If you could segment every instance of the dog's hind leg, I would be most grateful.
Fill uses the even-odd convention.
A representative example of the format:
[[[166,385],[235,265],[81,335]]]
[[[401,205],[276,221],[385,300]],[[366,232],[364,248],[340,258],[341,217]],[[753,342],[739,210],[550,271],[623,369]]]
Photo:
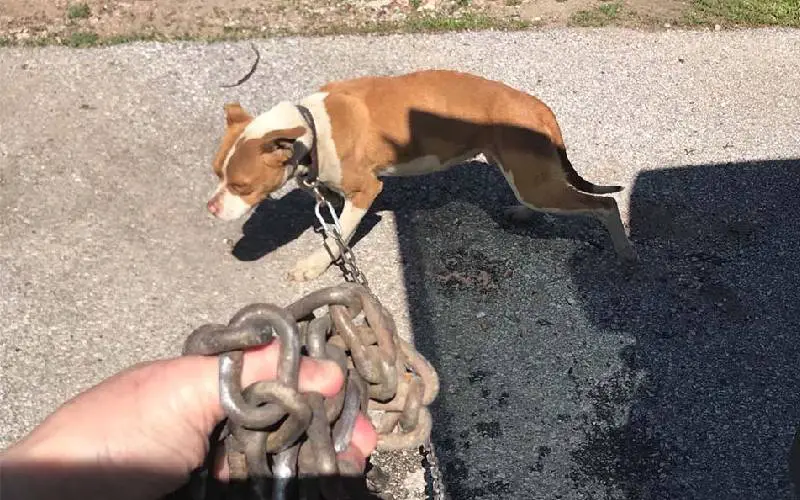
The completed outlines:
[[[569,184],[560,170],[553,168],[556,164],[533,169],[529,166],[523,169],[510,167],[495,161],[522,206],[514,207],[509,209],[516,218],[524,217],[532,211],[571,215],[586,215],[598,219],[608,231],[616,253],[625,260],[637,260],[636,252],[626,234],[617,203],[613,198],[593,195],[579,191]],[[514,167],[520,164],[515,162]]]

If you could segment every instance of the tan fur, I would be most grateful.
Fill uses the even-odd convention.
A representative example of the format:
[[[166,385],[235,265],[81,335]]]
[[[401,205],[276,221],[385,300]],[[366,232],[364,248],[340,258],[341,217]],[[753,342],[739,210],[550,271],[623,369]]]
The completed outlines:
[[[585,214],[597,217],[608,229],[617,252],[626,259],[636,259],[635,253],[625,234],[615,199],[592,194],[614,192],[622,188],[595,186],[583,180],[568,162],[560,128],[551,109],[537,98],[501,83],[456,71],[431,70],[391,77],[366,77],[329,83],[319,90],[325,94],[324,109],[330,122],[330,136],[337,158],[328,160],[342,170],[339,179],[329,179],[328,184],[352,204],[348,224],[354,227],[383,189],[382,175],[412,175],[441,170],[482,153],[501,170],[522,205],[532,210]],[[263,148],[264,142],[274,141],[276,135],[271,133],[252,144],[238,144],[228,163],[228,183],[238,182],[246,186],[233,185],[248,203],[260,201],[276,185],[289,150]],[[252,118],[235,105],[226,109],[228,127],[215,162],[215,171],[242,134],[243,128]],[[301,272],[299,279],[308,279],[319,272],[321,257],[316,254],[312,272]],[[326,159],[320,158],[320,169],[324,171]],[[282,131],[275,134],[284,138],[292,135]]]
[[[213,170],[220,179],[225,181],[227,188],[231,193],[239,196],[250,205],[255,205],[280,186],[285,179],[285,163],[291,156],[291,142],[307,131],[301,127],[296,127],[271,131],[259,138],[249,139],[241,136],[244,128],[254,119],[237,104],[230,104],[225,107],[227,128],[213,164]],[[237,146],[231,157],[227,158],[235,144]],[[227,170],[223,171],[227,159]]]

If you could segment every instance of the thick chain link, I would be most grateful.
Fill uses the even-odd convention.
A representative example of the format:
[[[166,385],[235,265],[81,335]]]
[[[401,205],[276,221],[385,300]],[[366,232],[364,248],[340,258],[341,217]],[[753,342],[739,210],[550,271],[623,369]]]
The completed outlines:
[[[344,280],[359,283],[368,288],[369,286],[366,278],[358,267],[355,256],[347,243],[343,240],[341,227],[333,206],[325,197],[320,189],[318,180],[312,180],[300,179],[300,186],[312,191],[316,200],[315,213],[326,236],[334,239],[342,254],[336,262],[343,268]],[[445,486],[434,449],[434,445],[430,438],[430,427],[425,434],[427,436],[421,450],[425,458],[424,467],[430,481],[432,500],[440,500],[446,498]],[[333,222],[326,221],[322,213],[323,206],[327,211]]]
[[[329,478],[317,483],[316,498],[334,499],[347,498],[348,493],[332,485],[336,477],[360,476],[359,467],[336,456],[349,445],[357,415],[366,411],[379,435],[378,450],[414,449],[428,441],[432,422],[428,407],[438,395],[439,379],[433,367],[412,345],[399,337],[392,316],[367,288],[356,282],[317,290],[284,308],[269,304],[251,304],[238,311],[227,324],[208,324],[197,329],[185,340],[184,355],[219,355],[220,401],[228,417],[221,435],[232,479],[247,480],[249,498],[264,499],[293,498],[288,492],[290,479],[297,477]],[[316,393],[298,392],[299,361],[304,353],[313,358],[332,360],[343,370],[346,382],[336,396],[328,398]],[[280,348],[277,380],[257,382],[247,387],[241,387],[243,350],[278,340]],[[318,309],[324,309],[324,313],[314,316]]]

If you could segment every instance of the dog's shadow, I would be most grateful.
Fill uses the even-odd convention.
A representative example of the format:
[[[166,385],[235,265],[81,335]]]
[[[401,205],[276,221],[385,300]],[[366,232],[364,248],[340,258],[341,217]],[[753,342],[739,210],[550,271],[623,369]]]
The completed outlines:
[[[516,220],[508,216],[505,209],[519,203],[498,168],[481,161],[474,160],[454,167],[447,171],[411,177],[383,177],[384,189],[360,224],[351,242],[354,247],[382,218],[378,212],[390,211],[398,218],[413,217],[415,212],[437,210],[455,202],[468,203],[485,211],[502,230],[539,239],[579,239],[597,247],[611,246],[610,239],[599,222],[589,217],[574,215],[547,215],[535,212],[523,220]],[[268,199],[258,205],[242,229],[243,235],[231,251],[234,257],[242,261],[255,261],[293,241],[310,228],[320,233],[321,228],[314,211],[315,199],[303,189],[296,188],[279,199]],[[338,215],[341,211],[342,199],[336,196],[328,196]],[[443,223],[456,223],[459,221],[443,221]]]
[[[456,202],[464,202],[478,207],[487,213],[500,228],[513,234],[522,234],[539,239],[580,239],[596,247],[610,246],[611,242],[601,224],[592,218],[574,215],[549,215],[534,213],[524,220],[515,220],[506,214],[505,208],[519,204],[503,176],[496,167],[477,160],[456,166],[448,171],[412,177],[383,177],[384,189],[359,226],[351,242],[354,247],[382,218],[378,212],[390,211],[398,218],[413,217],[415,212],[436,210]],[[318,232],[322,230],[314,212],[315,199],[308,193],[298,187],[279,199],[267,199],[258,206],[242,228],[243,235],[233,248],[233,256],[242,261],[255,261],[296,239],[311,227]],[[335,196],[330,198],[338,214],[342,207],[342,200]],[[443,224],[459,222],[443,220]]]
[[[400,177],[384,178],[385,185],[382,196],[375,204],[376,210],[391,210],[397,218],[414,217],[415,212],[436,211],[454,203],[464,203],[477,207],[489,216],[499,229],[514,234],[523,234],[534,239],[576,239],[586,241],[595,246],[611,246],[611,242],[600,222],[591,217],[573,214],[548,214],[533,211],[523,219],[508,217],[507,208],[521,205],[498,167],[478,160],[473,160],[454,167],[447,171],[416,177]],[[443,224],[459,223],[464,221],[442,219]]]
[[[232,250],[233,256],[241,261],[255,261],[293,241],[310,228],[320,233],[322,228],[315,215],[315,200],[312,195],[303,189],[297,188],[279,199],[267,199],[258,205],[243,226],[242,230],[243,234]],[[366,215],[353,239],[353,245],[381,220],[378,214],[371,212]],[[330,195],[326,197],[332,202],[337,214],[341,213],[342,200]],[[323,210],[326,220],[330,221],[327,212]]]

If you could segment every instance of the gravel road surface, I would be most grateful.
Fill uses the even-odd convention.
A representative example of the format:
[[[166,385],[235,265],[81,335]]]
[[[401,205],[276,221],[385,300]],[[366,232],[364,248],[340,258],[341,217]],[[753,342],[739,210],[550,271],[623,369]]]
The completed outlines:
[[[0,49],[0,316],[3,320],[0,446],[17,440],[68,397],[134,362],[178,354],[184,336],[201,323],[225,321],[238,308],[255,300],[287,304],[303,293],[339,281],[336,268],[312,284],[289,283],[284,272],[320,241],[310,229],[312,200],[288,188],[244,224],[213,221],[203,206],[214,184],[209,162],[223,125],[222,104],[235,99],[255,113],[284,98],[299,98],[330,79],[440,67],[472,71],[534,93],[550,105],[560,120],[573,164],[589,181],[627,186],[617,197],[642,260],[632,270],[617,264],[601,226],[587,219],[539,216],[524,224],[505,221],[500,209],[515,200],[499,173],[476,161],[424,179],[390,179],[355,248],[364,270],[403,331],[440,370],[443,389],[434,409],[434,435],[448,491],[453,499],[791,499],[788,451],[800,422],[800,293],[800,132],[800,32],[788,30],[646,33],[607,29],[407,36],[274,39],[257,42],[263,57],[258,73],[241,88],[220,89],[248,70],[251,54],[247,44],[138,44],[83,50],[60,48]],[[425,481],[413,451],[392,469],[397,499],[424,498]]]

